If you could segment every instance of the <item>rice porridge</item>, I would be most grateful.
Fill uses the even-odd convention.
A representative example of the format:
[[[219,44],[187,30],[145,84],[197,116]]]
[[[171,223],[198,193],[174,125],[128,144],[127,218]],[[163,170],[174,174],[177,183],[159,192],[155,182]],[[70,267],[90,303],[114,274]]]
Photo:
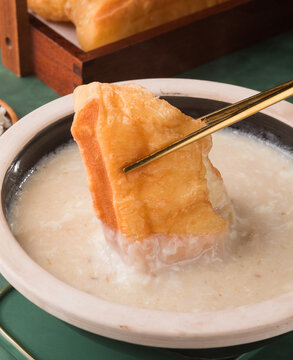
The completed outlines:
[[[136,268],[126,265],[119,256],[105,241],[98,221],[93,210],[87,185],[84,167],[76,144],[71,143],[60,149],[55,153],[40,161],[36,170],[23,185],[12,206],[10,216],[10,225],[17,239],[26,252],[42,267],[61,280],[87,293],[115,302],[145,308],[170,311],[215,311],[262,301],[293,290],[293,159],[288,153],[273,146],[227,129],[214,135],[213,140],[214,145],[210,154],[211,161],[220,170],[229,195],[234,205],[237,223],[237,240],[229,253],[222,257],[207,255],[196,261],[166,268],[151,274],[139,272]]]

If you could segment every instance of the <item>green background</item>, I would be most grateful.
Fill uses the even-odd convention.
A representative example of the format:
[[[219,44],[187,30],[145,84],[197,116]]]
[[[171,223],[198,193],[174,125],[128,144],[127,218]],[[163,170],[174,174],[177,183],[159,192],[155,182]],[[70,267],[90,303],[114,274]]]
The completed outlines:
[[[0,324],[36,358],[45,360],[110,359],[124,360],[129,359],[179,359],[178,355],[173,354],[157,349],[131,345],[89,334],[65,323],[44,312],[31,303],[16,291],[12,291],[0,302]],[[285,81],[293,79],[293,31],[289,31],[247,48],[230,54],[181,74],[177,77],[201,79],[229,83],[247,87],[258,90],[263,90]],[[38,107],[58,97],[56,93],[50,89],[34,76],[23,78],[18,78],[0,64],[0,98],[7,102],[17,113],[21,117]],[[293,335],[289,334],[256,352],[246,355],[244,359],[263,360],[279,359],[284,360],[293,359]],[[5,350],[4,342],[0,340],[0,360],[10,360],[15,358]],[[4,287],[6,282],[0,274],[0,289]]]

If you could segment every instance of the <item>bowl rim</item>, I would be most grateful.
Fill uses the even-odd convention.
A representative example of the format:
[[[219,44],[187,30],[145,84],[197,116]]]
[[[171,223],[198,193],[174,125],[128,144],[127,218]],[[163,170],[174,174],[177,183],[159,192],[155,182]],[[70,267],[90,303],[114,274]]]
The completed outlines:
[[[0,270],[4,277],[21,293],[31,301],[49,313],[71,324],[94,333],[115,339],[143,345],[173,348],[210,348],[231,346],[253,342],[279,335],[293,329],[293,291],[263,302],[214,312],[168,312],[145,309],[123,305],[98,298],[76,289],[57,279],[34,262],[20,246],[10,231],[1,206],[0,211],[0,249],[6,249],[0,252]],[[45,127],[58,120],[73,113],[73,96],[71,94],[53,101],[33,111],[12,127],[0,137],[0,187],[2,187],[5,174],[13,160],[26,143]],[[120,82],[116,84],[134,82],[146,87],[157,95],[197,97],[229,102],[234,102],[255,94],[257,91],[233,85],[209,81],[186,79],[145,79]],[[283,101],[261,111],[293,127],[293,121],[289,118],[293,111],[293,104]]]

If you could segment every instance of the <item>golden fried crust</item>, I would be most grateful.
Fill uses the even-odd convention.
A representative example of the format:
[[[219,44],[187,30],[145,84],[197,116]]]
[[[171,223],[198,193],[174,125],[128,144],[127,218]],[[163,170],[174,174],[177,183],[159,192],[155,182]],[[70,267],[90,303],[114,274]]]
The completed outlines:
[[[131,84],[120,86],[106,84],[95,83],[79,87],[74,92],[76,113],[72,128],[72,133],[78,144],[87,170],[89,185],[97,217],[112,230],[118,230],[130,241],[140,241],[154,234],[175,235],[214,236],[227,232],[227,222],[214,210],[209,198],[204,161],[211,147],[211,139],[207,138],[183,148],[133,172],[125,175],[122,170],[125,165],[144,156],[157,149],[201,127],[201,122],[185,115],[165,101],[157,98],[147,90],[137,85]],[[212,166],[210,171],[215,171]]]
[[[97,1],[89,0],[67,0],[65,9],[68,17],[76,26],[79,42],[84,50],[88,51],[104,45],[121,39],[179,18],[194,13],[228,0],[129,0],[101,0]]]
[[[65,13],[65,4],[67,0],[28,0],[28,7],[36,13],[45,19],[53,21],[67,21],[69,20],[66,14]]]
[[[87,170],[89,187],[91,193],[94,206],[98,218],[102,219],[105,224],[111,228],[117,228],[117,223],[112,200],[112,190],[110,186],[105,167],[98,140],[96,138],[95,130],[99,105],[97,100],[93,99],[80,112],[73,123],[71,131],[80,147],[83,160]]]

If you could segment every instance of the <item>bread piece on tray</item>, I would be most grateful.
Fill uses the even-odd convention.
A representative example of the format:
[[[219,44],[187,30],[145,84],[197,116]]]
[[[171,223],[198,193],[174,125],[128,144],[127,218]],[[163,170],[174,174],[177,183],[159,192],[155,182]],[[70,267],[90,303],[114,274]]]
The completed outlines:
[[[101,0],[97,1],[89,0],[67,0],[66,5],[66,12],[68,17],[76,26],[78,39],[84,51],[88,51],[104,45],[157,26],[216,5],[228,0],[127,0]]]
[[[76,25],[78,39],[83,50],[88,51],[127,37],[140,32],[200,11],[205,9],[230,0],[125,0],[28,0],[28,7],[45,19],[53,21],[71,21]]]
[[[65,4],[67,0],[28,0],[28,7],[36,13],[45,19],[53,21],[70,21],[65,13]]]
[[[203,126],[200,120],[194,120],[141,86],[133,84],[119,86],[110,84],[94,83],[78,87],[74,93],[75,116],[72,128],[72,133],[79,146],[87,172],[89,187],[97,217],[101,221],[106,239],[114,246],[129,263],[135,263],[145,268],[153,270],[163,266],[198,257],[202,252],[214,246],[221,245],[225,240],[233,213],[231,205],[226,193],[220,173],[213,167],[207,157],[212,145],[211,136],[187,146],[130,173],[124,174],[122,170],[124,166],[162,147]]]

